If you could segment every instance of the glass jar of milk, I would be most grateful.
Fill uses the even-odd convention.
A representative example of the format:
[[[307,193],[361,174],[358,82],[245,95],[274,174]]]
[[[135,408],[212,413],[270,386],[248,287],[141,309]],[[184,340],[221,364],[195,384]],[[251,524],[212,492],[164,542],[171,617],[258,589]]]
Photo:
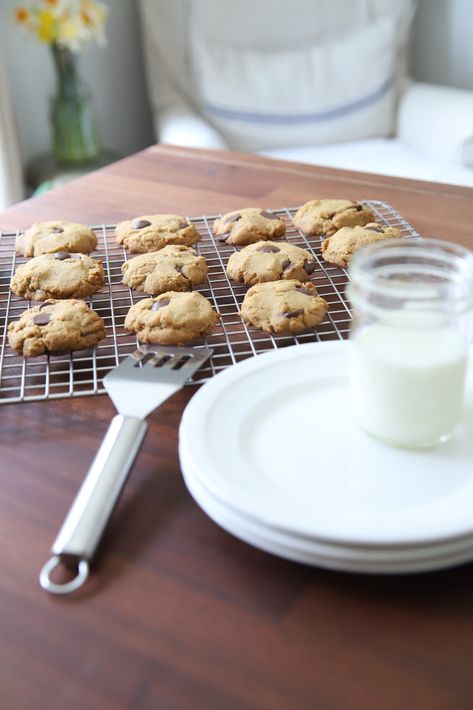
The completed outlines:
[[[357,253],[350,266],[351,282],[346,290],[355,312],[351,332],[350,396],[354,417],[365,431],[390,445],[409,448],[428,447],[449,439],[462,417],[467,360],[472,333],[473,293],[473,253],[460,246],[439,240],[400,239],[381,241]]]

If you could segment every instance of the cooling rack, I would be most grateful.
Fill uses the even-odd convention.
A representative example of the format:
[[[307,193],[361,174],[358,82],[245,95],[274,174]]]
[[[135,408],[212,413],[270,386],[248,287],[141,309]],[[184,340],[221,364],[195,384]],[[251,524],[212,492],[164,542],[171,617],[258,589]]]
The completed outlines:
[[[27,260],[15,255],[14,247],[17,232],[0,233],[0,404],[16,402],[91,395],[104,392],[103,379],[109,370],[137,348],[139,344],[134,335],[124,331],[124,320],[130,307],[144,296],[121,284],[121,265],[130,257],[116,243],[114,236],[115,225],[92,226],[97,235],[97,250],[92,255],[103,260],[106,281],[103,289],[89,298],[89,305],[104,319],[106,336],[93,350],[26,359],[18,356],[8,347],[7,327],[30,303],[10,293],[9,284],[16,267]],[[321,256],[320,237],[305,237],[291,222],[297,208],[283,208],[271,210],[286,221],[286,241],[309,250],[318,264],[310,279],[319,293],[329,304],[329,311],[324,321],[313,330],[299,335],[277,335],[250,328],[240,319],[239,310],[248,287],[230,281],[226,275],[225,267],[234,247],[216,241],[211,230],[213,220],[220,215],[206,215],[190,219],[202,236],[195,249],[207,259],[209,281],[197,289],[211,301],[222,318],[213,333],[204,340],[196,341],[195,347],[211,347],[214,351],[213,358],[195,376],[193,382],[200,384],[227,367],[244,359],[277,348],[310,342],[347,338],[351,316],[345,293],[348,277],[344,269],[325,264]],[[417,232],[392,206],[384,202],[365,200],[381,223],[399,228],[404,237],[418,237]]]

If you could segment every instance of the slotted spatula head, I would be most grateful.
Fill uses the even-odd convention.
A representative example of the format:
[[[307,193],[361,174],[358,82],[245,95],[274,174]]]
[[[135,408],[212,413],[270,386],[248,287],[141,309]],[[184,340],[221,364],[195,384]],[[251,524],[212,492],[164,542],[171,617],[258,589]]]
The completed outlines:
[[[213,353],[213,349],[158,346],[142,346],[113,369],[103,380],[106,389],[119,413],[123,415],[142,419],[183,386]]]

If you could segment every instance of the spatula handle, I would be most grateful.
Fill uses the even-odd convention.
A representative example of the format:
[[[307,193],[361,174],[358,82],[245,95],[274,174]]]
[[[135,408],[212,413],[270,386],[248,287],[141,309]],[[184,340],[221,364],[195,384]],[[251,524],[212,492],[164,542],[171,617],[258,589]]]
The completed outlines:
[[[83,482],[56,538],[51,549],[53,556],[43,568],[40,574],[40,584],[47,591],[57,594],[66,594],[80,587],[88,576],[88,564],[94,553],[107,523],[126,481],[147,429],[146,420],[118,415],[112,419],[105,436],[86,477]],[[73,580],[64,584],[58,584],[51,581],[50,574],[54,568],[61,560],[77,563],[78,574]]]

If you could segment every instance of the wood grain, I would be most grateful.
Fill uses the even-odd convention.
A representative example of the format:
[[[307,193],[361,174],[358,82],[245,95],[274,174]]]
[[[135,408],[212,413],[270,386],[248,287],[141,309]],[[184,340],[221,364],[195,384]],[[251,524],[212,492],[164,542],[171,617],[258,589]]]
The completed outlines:
[[[382,578],[331,573],[277,559],[239,542],[213,524],[192,501],[181,478],[177,454],[177,430],[182,411],[193,391],[189,388],[171,399],[150,417],[150,429],[128,485],[109,526],[87,586],[75,596],[63,599],[49,596],[38,587],[37,576],[56,533],[114,412],[106,396],[0,407],[0,543],[3,568],[0,580],[0,707],[4,709],[134,709],[238,708],[342,710],[425,708],[432,710],[470,710],[473,704],[472,648],[473,644],[473,575],[471,566],[437,574]],[[471,190],[271,161],[238,154],[205,152],[159,145],[37,198],[20,204],[0,215],[0,226],[7,230],[25,227],[37,219],[61,217],[92,223],[110,222],[145,212],[174,211],[195,215],[255,204],[271,207],[292,206],[316,196],[382,199],[391,202],[421,233],[472,245],[473,202]]]

